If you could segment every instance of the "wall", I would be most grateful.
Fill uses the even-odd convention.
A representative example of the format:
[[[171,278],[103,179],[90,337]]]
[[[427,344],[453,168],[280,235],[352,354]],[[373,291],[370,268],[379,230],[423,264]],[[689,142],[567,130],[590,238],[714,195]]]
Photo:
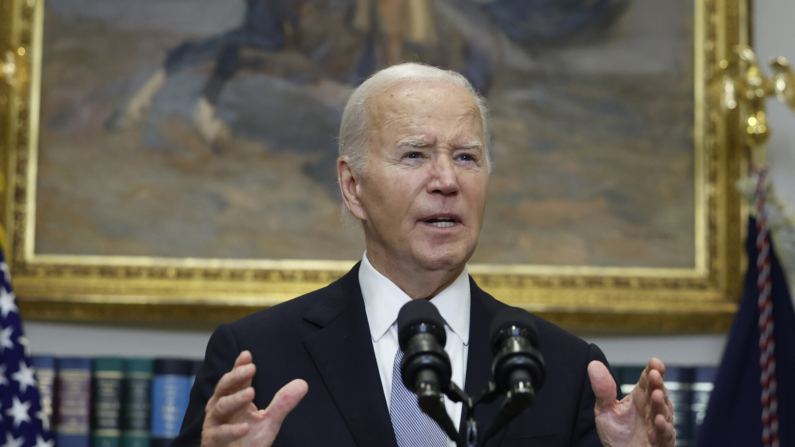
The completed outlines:
[[[771,167],[771,178],[778,195],[789,204],[789,214],[795,214],[792,205],[795,205],[795,178],[792,174],[795,169],[795,113],[777,100],[769,100],[768,105],[768,114],[771,136],[767,149],[768,163]],[[766,62],[771,57],[784,56],[795,64],[795,49],[793,42],[794,35],[792,19],[795,15],[795,2],[788,0],[755,0],[755,39],[754,43],[759,61]],[[772,72],[767,70],[768,75]]]
[[[34,353],[54,353],[60,355],[101,355],[202,357],[212,328],[171,328],[160,325],[122,327],[98,324],[28,322],[25,328]],[[584,335],[586,339],[599,345],[613,364],[626,363],[643,363],[655,355],[670,364],[718,364],[726,337],[722,335],[612,336],[596,336]],[[770,125],[773,134],[769,144],[769,163],[772,167],[771,176],[779,195],[789,203],[795,204],[795,176],[791,175],[795,167],[795,116],[781,104],[772,100],[769,104]],[[755,7],[756,50],[761,60],[765,60],[771,56],[786,56],[795,62],[795,49],[792,45],[793,34],[791,18],[795,16],[795,3],[791,0],[757,0]]]
[[[84,324],[28,322],[25,327],[33,351],[37,353],[55,353],[60,356],[77,355],[165,356],[191,358],[202,358],[212,329],[177,330],[160,327],[116,327]],[[718,364],[722,350],[724,335],[674,336],[643,336],[611,337],[586,335],[584,339],[598,344],[613,364],[644,363],[654,355],[671,364]]]

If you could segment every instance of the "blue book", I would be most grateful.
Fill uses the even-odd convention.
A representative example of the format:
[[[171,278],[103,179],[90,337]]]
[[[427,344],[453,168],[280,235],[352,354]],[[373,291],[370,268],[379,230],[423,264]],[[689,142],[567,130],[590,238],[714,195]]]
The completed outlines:
[[[674,421],[676,432],[676,447],[692,447],[694,441],[691,421],[692,421],[691,411],[692,391],[691,385],[693,374],[693,368],[690,367],[666,365],[665,386],[674,409]]]
[[[192,364],[191,360],[175,359],[155,359],[152,387],[151,447],[168,447],[171,442],[179,433],[189,400],[189,393],[192,386]]]
[[[706,416],[707,408],[710,396],[714,387],[713,383],[718,368],[715,366],[698,366],[694,368],[692,388],[693,392],[691,407],[691,424],[693,428],[694,440],[698,440],[699,430]]]
[[[54,435],[55,431],[54,410],[55,399],[56,363],[56,359],[54,356],[40,355],[35,355],[31,357],[32,364],[35,369],[35,376],[38,386],[42,411],[45,417],[43,421],[43,428],[47,431]]]
[[[57,360],[56,411],[56,446],[61,447],[89,447],[90,441],[89,425],[91,401],[91,358],[61,358]]]

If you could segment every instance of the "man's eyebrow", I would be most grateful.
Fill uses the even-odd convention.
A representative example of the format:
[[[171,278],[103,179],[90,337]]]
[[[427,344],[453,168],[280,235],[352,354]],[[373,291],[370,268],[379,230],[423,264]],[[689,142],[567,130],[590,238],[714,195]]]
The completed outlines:
[[[404,146],[415,147],[426,147],[430,145],[431,144],[427,141],[418,139],[407,139],[399,142],[398,146],[400,147]]]
[[[466,149],[472,149],[474,148],[479,149],[483,147],[483,143],[479,141],[475,140],[468,142],[458,145],[459,148]]]

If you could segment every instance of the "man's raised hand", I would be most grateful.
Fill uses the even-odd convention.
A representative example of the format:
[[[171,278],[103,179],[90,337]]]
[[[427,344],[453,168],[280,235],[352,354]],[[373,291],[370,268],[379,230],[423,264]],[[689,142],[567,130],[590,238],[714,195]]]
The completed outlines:
[[[675,435],[673,415],[673,407],[663,383],[666,366],[659,359],[653,358],[646,367],[633,391],[620,401],[616,400],[616,384],[605,365],[597,361],[591,362],[588,366],[588,372],[596,399],[595,410],[595,421],[600,440],[605,447],[673,447],[675,443]]]
[[[256,370],[250,351],[243,351],[238,357],[232,370],[224,375],[219,381],[212,396],[205,407],[205,418],[202,430],[202,447],[268,447],[272,445],[284,419],[295,407],[305,395],[308,389],[307,383],[299,379],[293,380],[278,391],[267,408],[263,410],[257,409],[253,402],[255,393],[251,385]]]

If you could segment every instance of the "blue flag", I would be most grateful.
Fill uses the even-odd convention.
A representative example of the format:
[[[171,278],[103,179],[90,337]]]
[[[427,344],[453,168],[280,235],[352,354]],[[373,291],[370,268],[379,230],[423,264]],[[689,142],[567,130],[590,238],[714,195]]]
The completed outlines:
[[[27,340],[23,335],[22,324],[16,299],[11,284],[9,269],[0,250],[0,411],[0,447],[54,447],[54,442],[48,431],[50,422],[48,416],[42,410],[39,392],[32,363]]]
[[[776,447],[775,436],[780,447],[795,447],[795,314],[784,275],[771,244],[768,249],[770,272],[769,279],[772,310],[769,316],[773,324],[772,334],[774,342],[774,373],[763,376],[761,340],[760,322],[768,321],[768,314],[760,309],[760,297],[756,222],[752,218],[749,224],[746,246],[749,262],[743,298],[733,323],[721,364],[718,370],[704,421],[696,438],[698,447]],[[762,342],[764,348],[769,348],[769,342]],[[763,382],[768,392],[763,395]],[[768,437],[764,438],[766,426]]]

